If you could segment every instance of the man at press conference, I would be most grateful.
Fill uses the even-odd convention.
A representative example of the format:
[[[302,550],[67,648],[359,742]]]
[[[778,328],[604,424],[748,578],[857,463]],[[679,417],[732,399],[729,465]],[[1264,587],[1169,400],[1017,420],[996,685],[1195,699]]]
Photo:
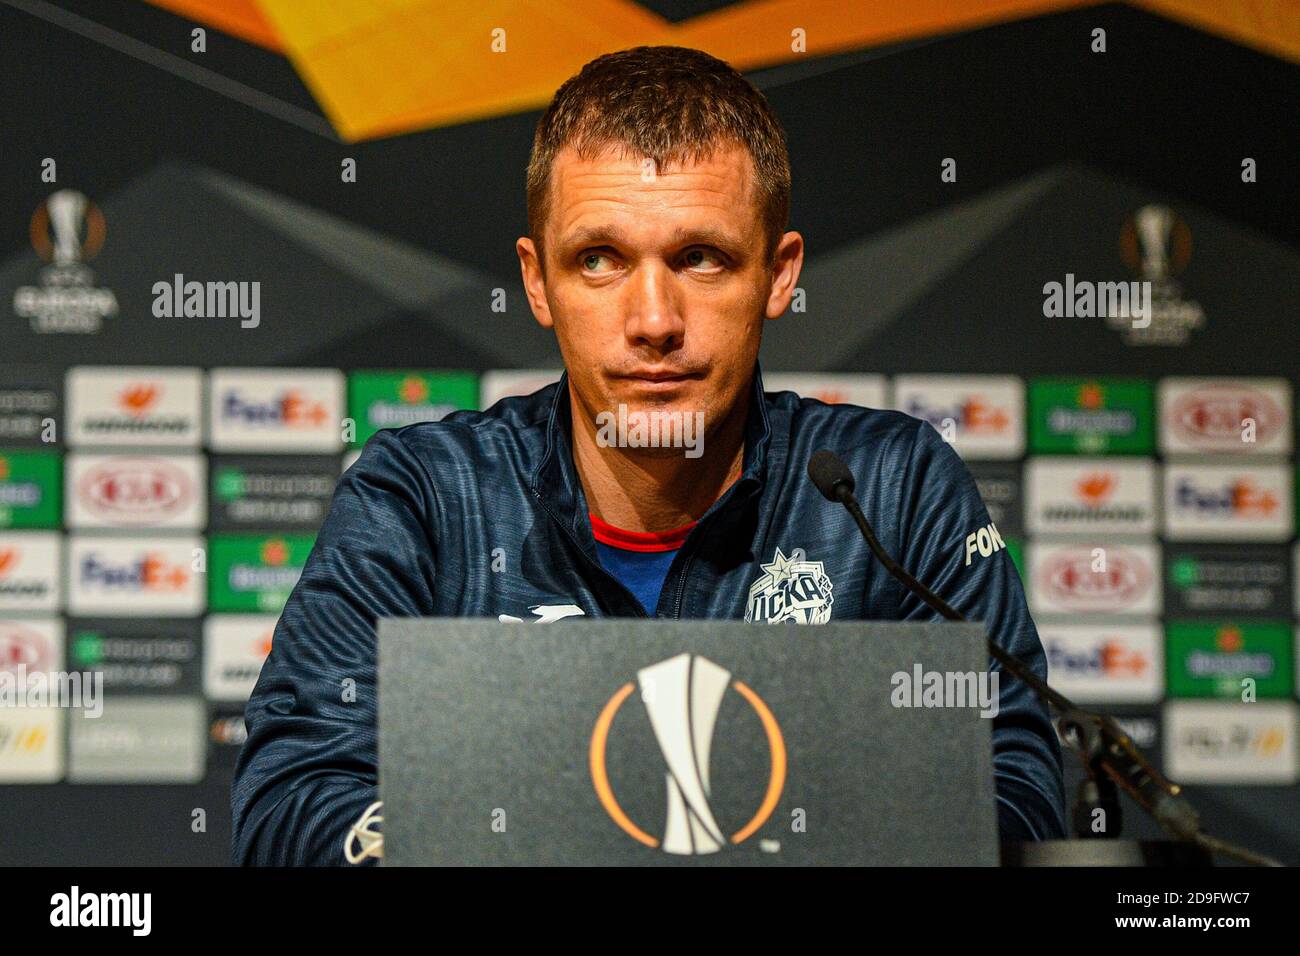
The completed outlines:
[[[343,477],[304,571],[276,626],[273,647],[246,710],[248,732],[232,790],[235,862],[268,865],[371,863],[382,845],[372,838],[360,854],[350,836],[363,817],[377,814],[376,620],[385,617],[468,616],[561,627],[570,616],[745,619],[756,625],[854,620],[930,620],[937,615],[877,563],[845,510],[828,503],[807,477],[812,452],[831,448],[847,463],[878,538],[903,567],[970,619],[983,622],[993,640],[1045,677],[1046,659],[1015,568],[1005,549],[971,553],[965,542],[991,522],[968,469],[932,426],[904,414],[764,393],[757,360],[764,321],[780,318],[794,295],[805,252],[801,234],[787,230],[791,177],[783,129],[761,93],[727,64],[699,51],[675,47],[641,47],[599,57],[562,85],[538,124],[527,174],[528,235],[515,245],[535,321],[554,331],[567,373],[558,384],[472,412],[376,434]],[[999,833],[1009,840],[1059,838],[1065,831],[1060,749],[1045,708],[1022,681],[1003,679],[992,733]],[[633,423],[679,423],[656,448]],[[804,573],[796,601],[782,581]]]

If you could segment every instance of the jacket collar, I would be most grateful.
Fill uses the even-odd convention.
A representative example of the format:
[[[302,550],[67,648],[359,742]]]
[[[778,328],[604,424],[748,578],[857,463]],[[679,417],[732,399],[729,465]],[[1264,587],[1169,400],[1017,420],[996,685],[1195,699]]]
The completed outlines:
[[[590,542],[592,535],[585,496],[573,460],[571,441],[571,418],[567,370],[555,387],[546,424],[546,443],[542,458],[533,473],[531,484],[534,493],[575,536],[581,542]],[[763,388],[761,370],[756,364],[750,391],[750,408],[746,419],[742,471],[741,476],[700,520],[717,512],[740,508],[757,499],[766,480],[770,447],[772,443],[772,424]],[[594,542],[589,546],[594,554]]]

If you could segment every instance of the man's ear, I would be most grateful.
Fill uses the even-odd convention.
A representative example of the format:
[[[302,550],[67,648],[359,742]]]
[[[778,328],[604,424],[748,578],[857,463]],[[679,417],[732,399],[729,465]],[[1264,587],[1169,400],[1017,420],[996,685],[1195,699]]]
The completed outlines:
[[[555,326],[549,308],[549,304],[546,294],[544,273],[538,252],[531,238],[522,237],[517,240],[516,249],[520,261],[522,281],[531,309],[536,320],[543,328],[551,329]]]
[[[770,320],[779,318],[789,306],[793,296],[801,270],[804,254],[804,245],[802,237],[798,232],[791,231],[784,234],[775,251],[771,268],[772,285],[765,309],[765,317]]]

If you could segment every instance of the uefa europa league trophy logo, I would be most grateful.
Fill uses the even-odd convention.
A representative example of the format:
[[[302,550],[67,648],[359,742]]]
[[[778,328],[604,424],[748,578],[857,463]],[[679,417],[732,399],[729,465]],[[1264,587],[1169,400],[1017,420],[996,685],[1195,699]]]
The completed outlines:
[[[105,219],[99,208],[80,192],[61,188],[49,196],[34,212],[30,225],[30,239],[35,252],[49,263],[39,271],[40,286],[20,286],[15,290],[13,307],[16,315],[30,319],[32,331],[39,333],[94,333],[99,331],[105,318],[117,314],[118,306],[113,290],[94,286],[94,273],[84,262],[99,253],[106,235]]]
[[[53,261],[55,265],[64,266],[80,262],[82,244],[80,235],[84,220],[88,199],[82,194],[73,190],[64,189],[56,192],[48,198],[47,205],[50,231],[53,239]]]
[[[1139,209],[1135,215],[1135,226],[1140,249],[1140,266],[1143,279],[1163,285],[1168,279],[1170,274],[1170,243],[1174,221],[1174,214],[1167,206],[1148,205]]]

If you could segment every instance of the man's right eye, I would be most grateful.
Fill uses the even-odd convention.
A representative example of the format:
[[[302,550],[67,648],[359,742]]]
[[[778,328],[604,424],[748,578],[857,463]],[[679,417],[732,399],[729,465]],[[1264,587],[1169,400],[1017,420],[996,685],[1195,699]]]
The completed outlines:
[[[595,253],[587,253],[582,258],[582,265],[585,270],[593,272],[608,271],[606,270],[601,270],[597,264],[601,260],[608,260],[611,258],[605,254]]]

